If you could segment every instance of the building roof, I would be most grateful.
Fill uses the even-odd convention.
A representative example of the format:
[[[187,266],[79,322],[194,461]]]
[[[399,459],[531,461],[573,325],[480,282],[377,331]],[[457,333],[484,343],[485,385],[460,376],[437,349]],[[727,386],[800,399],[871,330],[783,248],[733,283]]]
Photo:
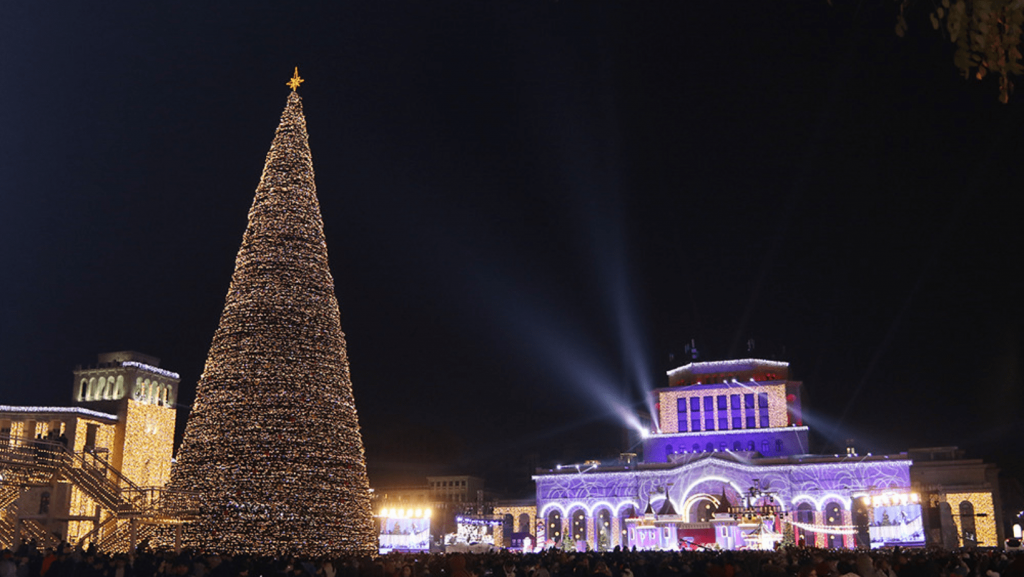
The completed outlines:
[[[688,372],[694,374],[713,373],[725,371],[737,371],[752,370],[758,367],[764,367],[785,368],[789,366],[789,363],[762,359],[749,358],[723,361],[695,362],[667,371],[670,376],[677,373]]]
[[[848,455],[844,454],[828,455],[805,454],[773,457],[750,457],[750,452],[715,451],[713,452],[692,453],[693,457],[669,462],[646,462],[628,465],[617,463],[592,468],[582,472],[574,468],[546,469],[538,468],[532,477],[534,480],[553,475],[573,475],[611,473],[634,471],[652,471],[673,469],[685,467],[703,460],[717,460],[728,461],[750,467],[763,467],[793,465],[832,464],[852,464],[879,461],[911,461],[907,454],[883,455]]]
[[[741,389],[747,389],[753,386],[780,385],[790,382],[783,379],[777,379],[762,381],[741,381],[734,379],[732,382],[718,383],[708,383],[694,384],[679,386],[660,387],[654,390],[655,392],[666,391],[679,391],[682,387],[689,391],[700,390],[718,390],[734,388]]]
[[[113,421],[117,421],[117,415],[92,410],[79,407],[56,407],[34,406],[18,406],[0,405],[0,413],[39,414],[37,415],[58,414],[74,414],[80,416]]]
[[[730,513],[730,509],[732,505],[728,499],[725,491],[725,487],[723,484],[722,493],[720,499],[719,505],[715,512],[717,514],[719,513],[726,514]]]

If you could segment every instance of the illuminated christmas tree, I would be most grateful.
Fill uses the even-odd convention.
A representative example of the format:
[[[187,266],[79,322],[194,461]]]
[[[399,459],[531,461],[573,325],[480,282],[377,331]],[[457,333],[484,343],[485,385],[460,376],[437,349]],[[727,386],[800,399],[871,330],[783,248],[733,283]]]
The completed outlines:
[[[173,471],[171,487],[198,492],[201,517],[184,528],[184,545],[206,550],[234,553],[268,553],[284,551],[306,555],[375,553],[377,545],[371,512],[363,446],[354,402],[345,342],[330,269],[301,100],[295,91],[300,81],[297,71],[256,192],[218,329],[214,336]]]

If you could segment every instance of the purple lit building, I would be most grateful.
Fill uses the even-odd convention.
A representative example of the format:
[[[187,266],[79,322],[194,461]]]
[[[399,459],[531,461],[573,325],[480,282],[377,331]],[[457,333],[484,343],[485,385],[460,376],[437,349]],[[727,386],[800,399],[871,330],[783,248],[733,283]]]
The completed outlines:
[[[800,414],[800,383],[789,380],[789,363],[752,359],[717,362],[695,362],[668,372],[668,387],[656,390],[656,431],[645,440],[643,463],[598,464],[592,461],[537,473],[537,540],[539,544],[561,542],[565,537],[599,551],[617,546],[663,549],[715,546],[723,548],[769,548],[782,539],[822,547],[851,548],[856,546],[925,545],[920,495],[911,488],[911,459],[905,455],[859,456],[852,451],[840,456],[807,455],[807,433]]]

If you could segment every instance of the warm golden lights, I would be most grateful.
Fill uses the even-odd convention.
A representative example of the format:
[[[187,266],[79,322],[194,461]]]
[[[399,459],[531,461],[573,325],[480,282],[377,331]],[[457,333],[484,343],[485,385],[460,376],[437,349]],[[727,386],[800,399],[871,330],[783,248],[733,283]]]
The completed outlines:
[[[301,98],[293,91],[288,97],[250,212],[220,322],[212,342],[172,475],[172,487],[192,490],[202,496],[199,519],[185,528],[185,545],[221,552],[262,554],[273,550],[306,555],[375,554],[377,545],[361,438],[352,389],[345,341],[328,258]],[[292,88],[301,82],[296,70]]]
[[[304,79],[300,78],[298,74],[297,67],[295,67],[294,75],[286,85],[290,87],[294,92],[298,88],[301,83],[304,82]]]

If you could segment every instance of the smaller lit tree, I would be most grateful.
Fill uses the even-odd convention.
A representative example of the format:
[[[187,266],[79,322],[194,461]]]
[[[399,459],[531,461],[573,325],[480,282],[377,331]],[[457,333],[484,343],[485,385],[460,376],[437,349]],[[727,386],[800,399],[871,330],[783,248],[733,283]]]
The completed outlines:
[[[793,525],[785,519],[783,519],[783,532],[782,547],[791,547],[795,546],[795,531]]]

